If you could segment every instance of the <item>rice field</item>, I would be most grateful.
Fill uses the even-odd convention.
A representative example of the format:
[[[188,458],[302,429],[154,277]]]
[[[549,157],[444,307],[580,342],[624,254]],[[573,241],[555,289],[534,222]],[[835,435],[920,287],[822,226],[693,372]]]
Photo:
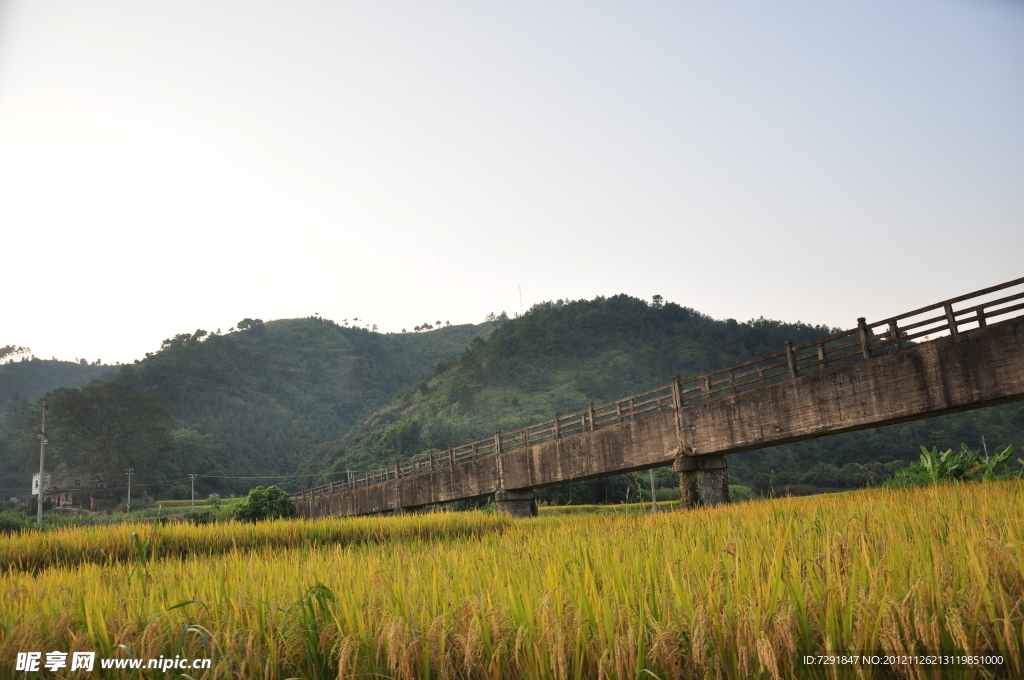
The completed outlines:
[[[234,551],[305,549],[314,550],[322,546],[335,547],[368,543],[391,543],[405,541],[456,540],[502,530],[514,524],[511,519],[498,514],[466,513],[446,515],[443,522],[428,515],[407,515],[400,521],[384,521],[380,518],[341,518],[306,521],[296,520],[252,524],[236,522],[201,525],[178,523],[163,526],[146,523],[64,527],[41,532],[28,532],[0,538],[0,570],[33,572],[49,568],[66,568],[86,564],[109,566],[120,563],[169,559],[204,558]]]
[[[210,657],[213,667],[192,678],[636,678],[991,678],[994,671],[959,667],[806,666],[801,660],[806,653],[997,652],[1005,658],[995,677],[1024,677],[1024,487],[1013,481],[897,490],[885,489],[757,502],[697,511],[553,514],[515,522],[481,512],[241,525],[139,527],[140,541],[176,547],[139,555],[127,527],[103,527],[0,538],[0,558],[7,567],[0,577],[0,677],[13,677],[16,652],[27,650],[97,651],[101,655]],[[98,671],[81,677],[179,677],[155,671]],[[73,677],[45,671],[38,677]]]

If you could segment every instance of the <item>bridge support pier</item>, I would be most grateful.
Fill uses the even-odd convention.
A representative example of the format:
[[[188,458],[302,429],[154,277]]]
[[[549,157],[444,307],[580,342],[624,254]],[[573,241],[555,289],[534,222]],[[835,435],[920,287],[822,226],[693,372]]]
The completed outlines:
[[[495,500],[499,511],[506,513],[516,518],[535,517],[538,513],[533,489],[526,489],[524,490],[500,490],[495,493]]]
[[[703,506],[713,506],[730,502],[727,464],[725,455],[709,456],[697,456],[681,455],[674,460],[673,468],[680,476],[681,507],[688,509]]]

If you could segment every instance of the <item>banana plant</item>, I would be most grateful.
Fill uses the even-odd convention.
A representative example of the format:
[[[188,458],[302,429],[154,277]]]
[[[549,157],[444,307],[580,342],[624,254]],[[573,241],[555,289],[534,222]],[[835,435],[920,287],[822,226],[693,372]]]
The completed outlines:
[[[1007,461],[1014,450],[1014,445],[1008,445],[1000,451],[998,450],[990,457],[981,458],[978,470],[982,479],[997,479],[996,470]]]
[[[933,447],[931,451],[921,445],[920,466],[925,472],[929,480],[933,483],[941,481],[960,479],[965,477],[969,469],[968,465],[973,459],[963,457],[961,452],[954,454],[952,448],[940,453],[937,447]],[[964,451],[970,452],[969,448]]]
[[[965,444],[961,444],[961,451],[955,452],[951,449],[941,452],[934,446],[930,451],[921,445],[920,467],[929,481],[933,483],[944,481],[970,479],[998,479],[997,470],[1008,460],[1014,449],[1012,445],[1007,446],[990,456],[982,456],[980,450],[974,450]]]

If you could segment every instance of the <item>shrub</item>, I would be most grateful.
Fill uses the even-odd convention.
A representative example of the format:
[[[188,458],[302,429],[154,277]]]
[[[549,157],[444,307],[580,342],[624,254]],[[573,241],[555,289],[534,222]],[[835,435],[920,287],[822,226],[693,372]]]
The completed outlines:
[[[761,473],[757,473],[754,477],[752,483],[753,491],[758,495],[764,497],[775,497],[774,482],[774,470],[771,474]]]
[[[28,517],[24,514],[13,510],[5,510],[0,513],[0,534],[4,534],[17,533],[29,527]]]
[[[729,485],[730,498],[732,502],[740,502],[752,500],[755,497],[752,489],[746,486],[740,485]]]
[[[249,491],[248,497],[236,505],[235,515],[239,520],[256,522],[262,520],[289,517],[293,514],[294,510],[291,498],[276,486],[265,487],[259,486]]]
[[[677,485],[673,487],[663,488],[657,488],[657,499],[659,502],[664,501],[679,501],[681,496],[680,489]]]
[[[166,498],[184,500],[191,498],[191,491],[189,487],[180,482],[176,482],[167,489],[165,493]]]
[[[190,512],[185,514],[185,520],[197,525],[209,524],[215,521],[215,510],[208,508],[200,511]]]
[[[676,501],[680,500],[680,489],[677,485],[676,487],[656,488],[657,499],[659,502],[666,501]],[[637,494],[638,502],[645,503],[651,503],[651,494],[649,488],[640,488]]]

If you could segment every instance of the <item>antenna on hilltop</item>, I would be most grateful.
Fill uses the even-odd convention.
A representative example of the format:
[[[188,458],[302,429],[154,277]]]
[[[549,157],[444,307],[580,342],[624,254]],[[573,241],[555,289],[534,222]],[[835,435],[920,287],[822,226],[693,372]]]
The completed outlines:
[[[521,284],[518,284],[519,295],[520,299],[521,312],[521,316],[524,315],[522,296],[521,288]]]

